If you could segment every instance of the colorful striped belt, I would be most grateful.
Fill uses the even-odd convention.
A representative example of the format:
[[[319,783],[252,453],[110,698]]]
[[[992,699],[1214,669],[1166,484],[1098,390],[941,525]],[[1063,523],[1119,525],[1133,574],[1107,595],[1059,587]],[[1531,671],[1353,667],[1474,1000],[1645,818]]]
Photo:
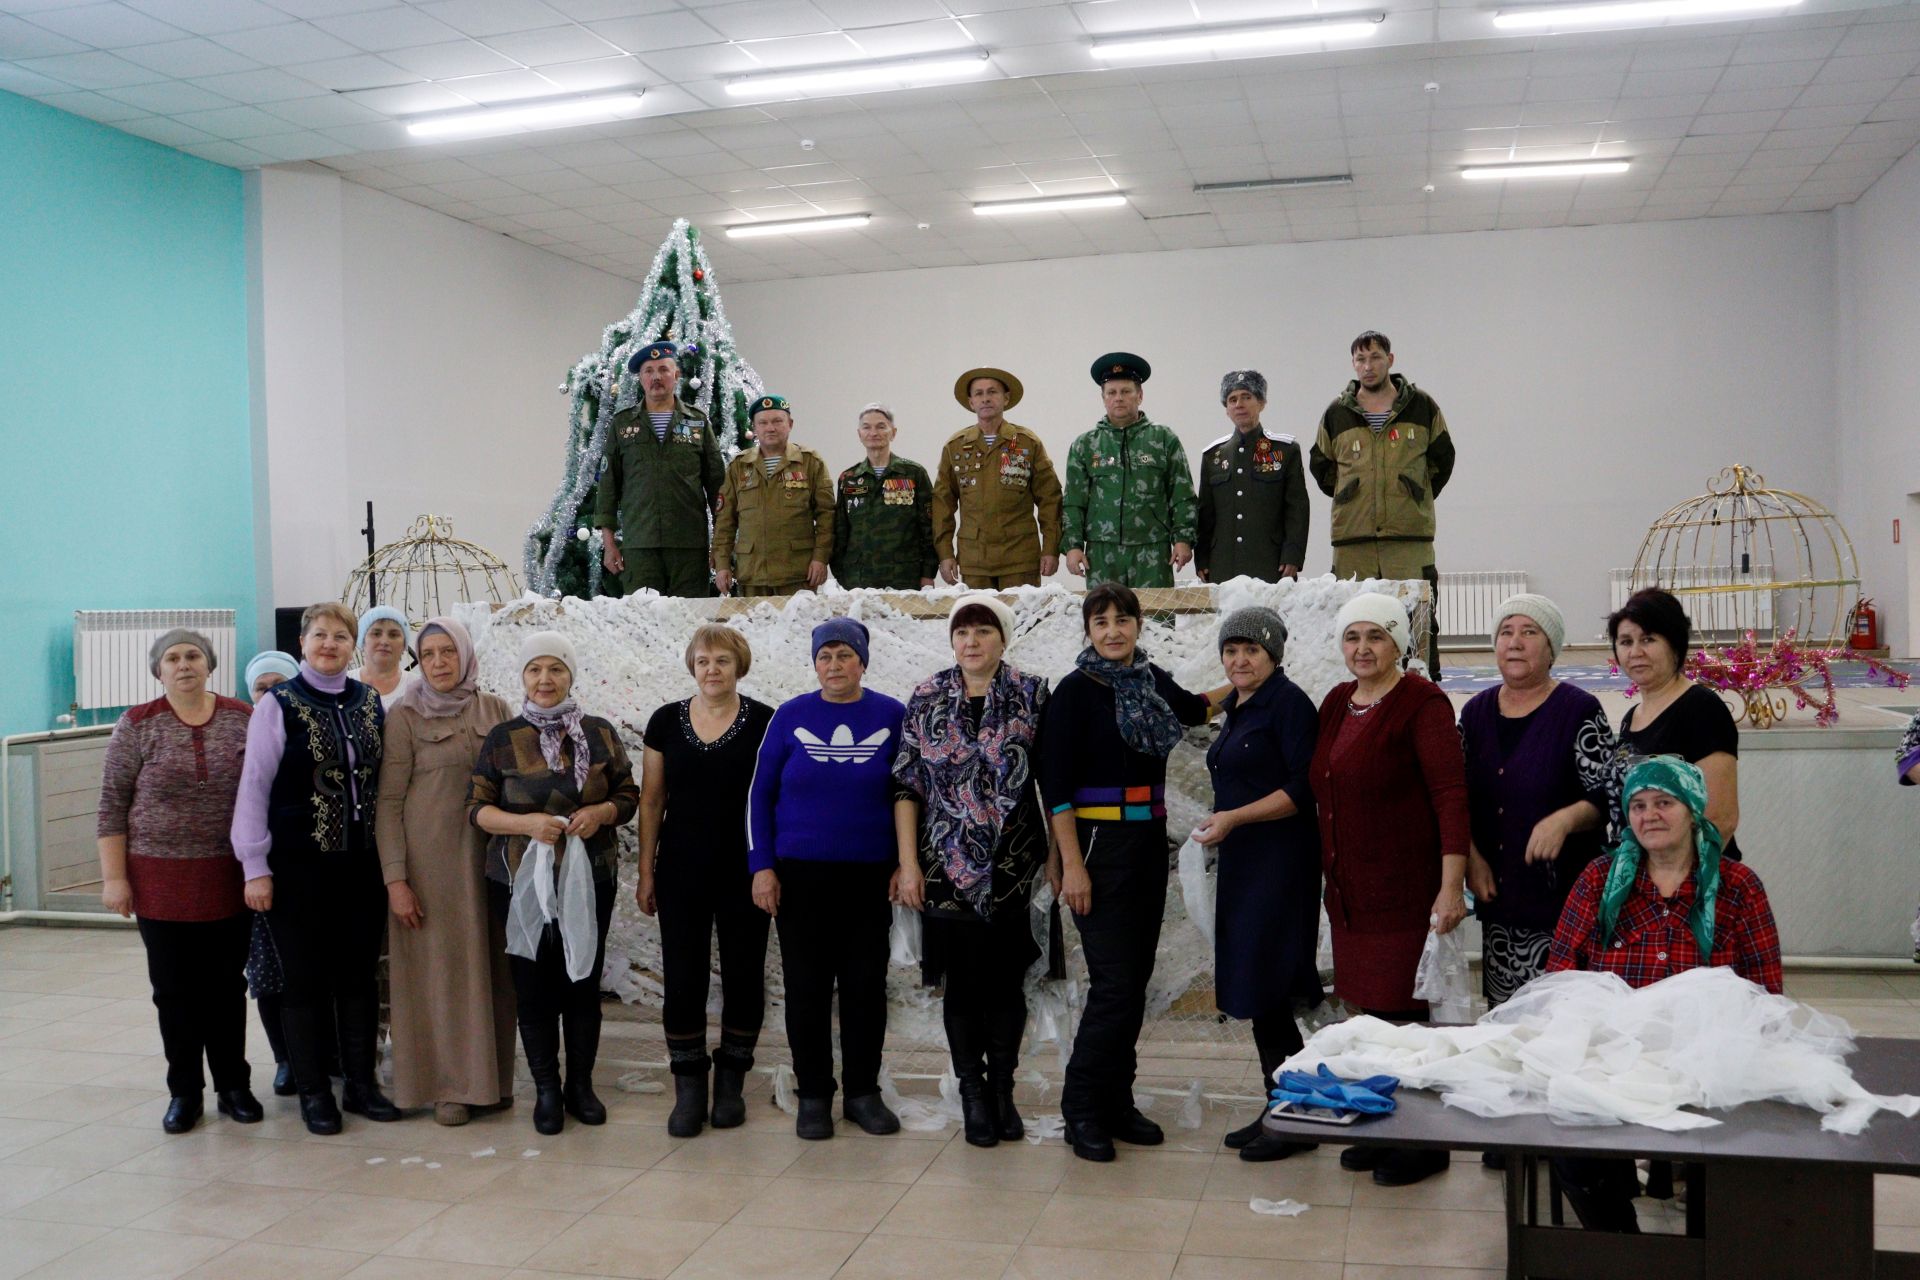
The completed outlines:
[[[1071,808],[1077,818],[1100,821],[1145,821],[1164,818],[1166,814],[1164,785],[1124,787],[1085,787],[1074,790]]]

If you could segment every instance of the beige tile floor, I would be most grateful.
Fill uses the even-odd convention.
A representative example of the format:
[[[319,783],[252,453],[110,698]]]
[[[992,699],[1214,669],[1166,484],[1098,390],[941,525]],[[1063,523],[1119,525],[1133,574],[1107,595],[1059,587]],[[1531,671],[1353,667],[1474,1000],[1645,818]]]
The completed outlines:
[[[525,1105],[460,1129],[440,1129],[424,1116],[381,1126],[351,1118],[341,1137],[310,1138],[290,1101],[266,1097],[268,1120],[248,1128],[214,1117],[183,1138],[160,1133],[165,1076],[137,937],[128,931],[0,928],[0,1276],[163,1280],[170,1277],[383,1278],[590,1276],[714,1278],[1129,1280],[1458,1280],[1494,1276],[1503,1262],[1498,1179],[1469,1157],[1418,1187],[1389,1191],[1339,1169],[1332,1149],[1273,1165],[1249,1166],[1214,1145],[1245,1109],[1210,1108],[1199,1130],[1172,1129],[1161,1150],[1126,1149],[1112,1166],[1076,1162],[1060,1142],[974,1150],[951,1131],[874,1139],[846,1130],[829,1144],[802,1143],[762,1088],[744,1129],[679,1142],[665,1136],[666,1096],[618,1091],[603,1072],[611,1124],[543,1139],[532,1132]],[[1790,977],[1789,991],[1874,1033],[1920,1035],[1920,974]],[[1920,1179],[1881,1178],[1878,1201],[1880,1247],[1920,1250]],[[1262,1217],[1247,1209],[1251,1196],[1298,1199],[1312,1207],[1298,1219]],[[1159,1066],[1170,1083],[1206,1063],[1163,1059]],[[1649,1227],[1672,1229],[1673,1217],[1643,1201]]]

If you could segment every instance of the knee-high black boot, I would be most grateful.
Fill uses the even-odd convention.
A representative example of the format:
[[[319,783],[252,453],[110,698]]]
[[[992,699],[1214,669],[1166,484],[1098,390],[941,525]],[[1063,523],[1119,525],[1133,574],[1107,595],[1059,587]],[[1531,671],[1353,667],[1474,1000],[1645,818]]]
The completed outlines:
[[[536,1093],[533,1121],[537,1133],[550,1136],[563,1130],[565,1110],[559,1062],[559,1042],[558,1015],[538,1014],[530,1016],[523,1009],[519,1024],[522,1045]]]
[[[566,1051],[564,1101],[568,1113],[583,1124],[593,1126],[606,1124],[607,1115],[604,1105],[595,1093],[592,1078],[600,1037],[601,1024],[597,985],[592,994],[591,1010],[570,1006],[562,1017]]]
[[[337,1000],[341,1057],[345,1078],[341,1105],[344,1110],[377,1122],[399,1121],[402,1113],[378,1087],[375,1071],[377,1031],[377,1008],[371,1000],[355,998]],[[323,1007],[320,1012],[325,1019],[331,1011]]]
[[[1016,991],[1010,1001],[989,1020],[986,1059],[990,1098],[997,1135],[1002,1140],[1015,1141],[1025,1137],[1024,1123],[1016,1108],[1014,1094],[1021,1042],[1026,1027],[1027,1011],[1023,994]]]

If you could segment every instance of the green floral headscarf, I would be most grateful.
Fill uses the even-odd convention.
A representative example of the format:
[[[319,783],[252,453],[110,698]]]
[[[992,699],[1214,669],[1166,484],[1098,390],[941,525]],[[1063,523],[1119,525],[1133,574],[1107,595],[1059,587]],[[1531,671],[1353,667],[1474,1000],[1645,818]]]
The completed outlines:
[[[1645,759],[1628,770],[1622,792],[1623,812],[1635,794],[1652,788],[1680,799],[1692,814],[1695,840],[1697,895],[1688,920],[1704,962],[1711,955],[1724,838],[1706,815],[1707,789],[1700,769],[1674,756]],[[1623,908],[1647,854],[1628,825],[1614,851],[1602,891],[1599,918],[1602,944],[1611,942]]]

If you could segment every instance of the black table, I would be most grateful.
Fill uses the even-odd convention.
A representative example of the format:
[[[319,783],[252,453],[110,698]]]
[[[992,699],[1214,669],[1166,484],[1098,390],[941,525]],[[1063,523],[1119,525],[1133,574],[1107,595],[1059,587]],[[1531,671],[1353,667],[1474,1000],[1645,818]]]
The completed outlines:
[[[1826,1280],[1920,1280],[1920,1254],[1874,1250],[1874,1173],[1920,1174],[1920,1120],[1880,1111],[1863,1134],[1848,1136],[1821,1131],[1819,1113],[1781,1103],[1755,1103],[1715,1114],[1720,1126],[1675,1133],[1630,1124],[1590,1128],[1557,1125],[1542,1115],[1487,1119],[1444,1106],[1435,1092],[1402,1089],[1394,1114],[1345,1126],[1267,1119],[1266,1131],[1294,1141],[1505,1152],[1505,1202],[1510,1280]],[[1538,1162],[1552,1156],[1655,1158],[1704,1166],[1707,1194],[1698,1236],[1608,1234],[1542,1226],[1538,1214]],[[1856,1080],[1876,1094],[1920,1094],[1920,1039],[1860,1038],[1850,1062]]]

